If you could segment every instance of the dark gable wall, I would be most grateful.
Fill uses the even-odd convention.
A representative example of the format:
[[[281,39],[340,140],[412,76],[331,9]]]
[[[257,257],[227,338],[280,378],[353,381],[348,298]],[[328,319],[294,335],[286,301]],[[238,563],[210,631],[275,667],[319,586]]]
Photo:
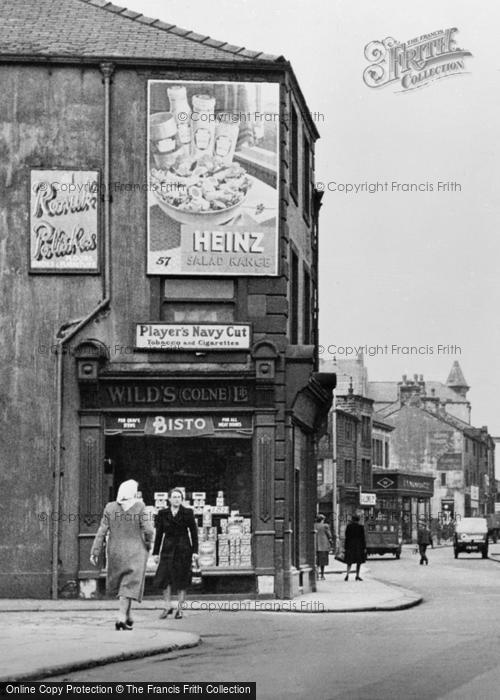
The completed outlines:
[[[391,435],[391,464],[404,471],[428,471],[436,468],[437,458],[446,453],[454,453],[462,451],[460,433],[451,426],[414,406],[403,406],[391,419],[396,428]]]
[[[50,595],[50,519],[42,520],[42,513],[50,513],[53,483],[52,474],[51,434],[55,421],[55,356],[49,351],[60,323],[83,316],[102,297],[99,276],[79,275],[28,275],[29,187],[29,167],[102,168],[103,90],[100,73],[94,69],[1,65],[0,70],[0,323],[2,331],[0,338],[0,453],[3,493],[10,495],[2,504],[0,595]]]

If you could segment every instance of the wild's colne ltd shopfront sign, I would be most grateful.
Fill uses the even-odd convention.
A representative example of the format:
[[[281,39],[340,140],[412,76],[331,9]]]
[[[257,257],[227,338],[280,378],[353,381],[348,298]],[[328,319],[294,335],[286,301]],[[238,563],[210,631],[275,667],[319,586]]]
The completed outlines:
[[[240,382],[234,382],[226,381],[212,382],[158,381],[145,379],[145,380],[124,381],[106,380],[100,382],[97,388],[82,387],[82,408],[105,408],[136,407],[140,408],[159,407],[183,407],[206,406],[214,407],[251,405],[253,401],[253,391],[251,385]]]

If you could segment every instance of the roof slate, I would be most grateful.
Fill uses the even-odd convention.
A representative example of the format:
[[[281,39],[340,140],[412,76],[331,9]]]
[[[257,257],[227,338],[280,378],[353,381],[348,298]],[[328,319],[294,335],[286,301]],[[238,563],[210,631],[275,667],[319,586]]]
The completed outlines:
[[[398,382],[385,381],[376,381],[372,382],[368,382],[368,388],[367,395],[377,403],[393,403],[397,401],[399,396]],[[447,400],[456,403],[468,403],[468,399],[460,396],[452,389],[441,382],[435,381],[427,381],[426,379],[425,384],[426,396],[431,398],[435,396],[443,401]],[[431,393],[434,389],[434,394]]]
[[[386,382],[382,381],[377,381],[373,382],[371,380],[368,384],[368,395],[376,402],[392,403],[398,400],[398,383],[389,381]]]
[[[392,430],[396,427],[387,419],[388,418],[378,411],[373,411],[372,418],[372,423],[387,427]]]
[[[241,63],[278,61],[279,57],[261,52],[247,52],[244,48],[213,40],[204,35],[166,23],[154,18],[147,17],[105,0],[0,0],[0,56],[95,57],[104,58],[121,57],[143,59],[164,59],[237,62]]]

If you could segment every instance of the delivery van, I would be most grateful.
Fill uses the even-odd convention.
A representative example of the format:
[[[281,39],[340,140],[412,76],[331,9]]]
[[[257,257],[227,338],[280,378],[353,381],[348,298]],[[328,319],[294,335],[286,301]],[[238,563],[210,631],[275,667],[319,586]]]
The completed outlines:
[[[400,559],[402,548],[402,538],[400,522],[397,520],[384,519],[386,520],[368,520],[365,524],[366,546],[368,556],[373,555],[377,555],[392,554],[396,559]]]
[[[458,520],[455,527],[454,540],[454,555],[457,559],[459,553],[464,552],[468,553],[473,552],[480,552],[483,559],[488,558],[488,526],[486,518],[474,517],[467,517]]]

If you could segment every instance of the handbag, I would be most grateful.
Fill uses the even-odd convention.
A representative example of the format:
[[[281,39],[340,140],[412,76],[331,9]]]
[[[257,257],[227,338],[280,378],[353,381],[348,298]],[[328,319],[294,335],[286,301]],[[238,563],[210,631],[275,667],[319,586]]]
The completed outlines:
[[[342,549],[337,552],[334,557],[335,559],[336,560],[342,563],[345,563],[345,550]]]
[[[198,585],[202,583],[202,573],[198,558],[194,559],[194,557],[191,564],[191,581],[192,585]]]

